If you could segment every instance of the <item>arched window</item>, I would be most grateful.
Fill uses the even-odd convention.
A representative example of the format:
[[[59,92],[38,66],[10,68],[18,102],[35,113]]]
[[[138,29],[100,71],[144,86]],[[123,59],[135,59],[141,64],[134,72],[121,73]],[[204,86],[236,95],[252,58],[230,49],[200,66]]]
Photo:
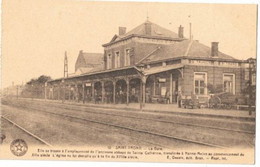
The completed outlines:
[[[111,69],[112,59],[111,54],[108,54],[107,59],[107,69]]]

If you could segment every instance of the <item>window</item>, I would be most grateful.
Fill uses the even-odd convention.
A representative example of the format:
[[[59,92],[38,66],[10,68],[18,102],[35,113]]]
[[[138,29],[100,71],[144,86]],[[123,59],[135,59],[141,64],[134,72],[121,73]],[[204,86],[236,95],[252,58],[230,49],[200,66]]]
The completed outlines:
[[[115,52],[115,68],[121,67],[120,66],[120,56],[119,52]]]
[[[197,72],[195,73],[194,74],[194,93],[197,95],[202,95],[207,94],[207,88],[206,90],[207,80],[207,73],[201,73]]]
[[[256,74],[254,74],[256,73],[252,74],[252,85],[255,86],[256,84]]]
[[[235,94],[235,75],[233,74],[225,74],[224,73],[223,78],[224,92],[226,92],[230,93]]]
[[[111,54],[108,54],[107,63],[107,69],[111,69],[112,59]]]
[[[130,64],[130,49],[126,49],[125,55],[125,59],[124,64],[125,66],[129,66]]]

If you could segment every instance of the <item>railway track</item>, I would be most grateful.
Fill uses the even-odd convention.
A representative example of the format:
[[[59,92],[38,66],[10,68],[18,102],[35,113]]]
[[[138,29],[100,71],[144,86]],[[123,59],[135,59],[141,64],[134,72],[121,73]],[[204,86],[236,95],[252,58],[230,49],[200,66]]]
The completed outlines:
[[[159,133],[157,133],[145,130],[139,129],[134,128],[130,126],[123,126],[119,124],[109,123],[107,123],[101,120],[91,119],[79,117],[72,116],[72,114],[64,114],[56,113],[55,107],[56,108],[57,108],[62,112],[61,108],[69,111],[76,110],[81,112],[84,113],[84,112],[103,116],[110,116],[115,118],[116,117],[127,119],[129,118],[138,120],[140,121],[145,120],[153,122],[157,122],[166,123],[185,126],[190,127],[196,127],[203,128],[206,130],[210,129],[211,130],[215,130],[231,132],[245,134],[250,135],[254,135],[254,131],[247,131],[232,129],[217,127],[211,126],[207,126],[195,124],[185,123],[175,122],[167,120],[163,120],[147,118],[143,117],[132,116],[121,114],[110,113],[106,112],[95,111],[83,110],[86,109],[90,109],[94,107],[87,107],[83,106],[79,107],[76,105],[65,104],[61,104],[57,103],[58,105],[52,103],[54,102],[49,102],[47,103],[52,105],[42,105],[42,103],[38,103],[37,108],[30,106],[31,107],[25,106],[29,109],[37,110],[38,111],[48,113],[54,115],[72,119],[95,123],[107,126],[124,129],[141,133],[144,133],[156,136],[158,136],[166,138],[173,139],[185,142],[195,143],[197,144],[211,147],[226,148],[231,147],[228,145],[224,144],[215,144],[194,140],[190,140],[186,138],[178,137],[174,135],[170,135]],[[49,107],[54,107],[50,109],[55,111],[55,112],[50,112],[48,108]],[[45,109],[43,108],[48,107]],[[253,144],[248,143],[251,145]]]
[[[59,117],[62,117],[62,120],[69,119],[71,123],[71,121],[73,121],[79,123],[79,120],[84,122],[80,122],[80,123],[87,122],[93,123],[106,126],[107,127],[112,127],[128,131],[131,131],[135,133],[145,134],[149,135],[146,140],[141,139],[138,137],[131,136],[132,139],[137,141],[149,144],[151,146],[158,146],[164,148],[173,149],[177,149],[174,147],[170,147],[172,146],[162,144],[158,142],[152,142],[149,137],[153,136],[158,137],[163,137],[169,139],[177,140],[186,143],[205,146],[206,147],[226,148],[227,147],[210,144],[194,141],[183,139],[156,133],[154,133],[147,131],[140,130],[124,126],[120,126],[115,124],[110,124],[99,121],[84,118],[76,117],[64,114],[60,114],[46,111],[33,109],[32,111],[40,112],[44,114],[48,114]],[[46,145],[51,146],[53,145],[49,144],[42,139],[38,137],[13,121],[3,116],[4,119],[13,124],[27,133],[32,136]],[[92,124],[91,127],[83,125],[87,128],[98,130],[107,131],[107,129],[93,126]],[[127,133],[123,133],[116,130],[116,133],[119,133],[124,135]]]
[[[255,132],[253,131],[248,131],[232,129],[225,128],[213,126],[208,126],[196,124],[189,123],[175,122],[167,120],[162,120],[149,118],[133,116],[117,114],[101,112],[100,111],[98,112],[87,110],[86,110],[82,112],[86,112],[95,114],[104,115],[120,117],[125,118],[130,118],[142,120],[153,121],[165,123],[167,123],[179,125],[189,126],[194,127],[198,127],[208,129],[213,129],[225,131],[231,132],[235,132],[249,134],[255,134]],[[67,109],[68,110],[72,108],[67,107],[62,107],[63,109]],[[73,108],[73,110],[81,111],[83,110]]]
[[[31,132],[27,130],[23,127],[20,125],[19,125],[13,121],[9,118],[8,118],[5,116],[1,116],[2,118],[15,126],[19,129],[23,131],[27,134],[32,137],[38,141],[39,141],[45,145],[53,147],[54,146],[50,144],[41,138],[36,135],[35,135]],[[170,147],[156,143],[149,141],[141,140],[138,138],[131,136],[131,139],[138,141],[142,141],[140,142],[146,143],[150,145],[157,146],[164,148],[170,148]],[[92,127],[94,126],[88,127],[85,126],[85,128],[87,128],[102,131],[107,131],[106,129],[98,127]],[[121,133],[119,134],[124,134],[122,133]],[[57,114],[56,116],[58,116]]]
[[[16,127],[24,132],[38,141],[43,144],[47,146],[53,147],[52,146],[52,145],[44,140],[38,136],[29,131],[23,127],[17,124],[17,123],[10,119],[5,116],[1,115],[2,119],[3,119],[8,122],[15,126]]]
[[[163,123],[167,123],[172,124],[186,126],[193,127],[197,127],[207,129],[221,130],[222,131],[233,132],[245,134],[255,134],[255,131],[248,131],[236,129],[232,129],[220,127],[214,126],[208,126],[196,124],[179,122],[175,122],[167,120],[160,119],[155,119],[142,117],[132,116],[127,115],[110,113],[106,112],[96,111],[85,110],[83,111],[82,108],[78,108],[78,106],[74,105],[72,105],[76,107],[71,108],[71,104],[64,104],[56,103],[59,105],[53,105],[52,102],[47,102],[47,103],[52,105],[52,107],[58,108],[60,109],[73,110],[84,112],[95,114],[103,115],[120,117],[125,118],[129,118],[141,120],[154,121]],[[84,109],[92,109],[95,107],[85,107],[84,105]]]
[[[227,146],[219,145],[210,143],[193,140],[184,138],[178,137],[173,136],[160,133],[156,133],[151,131],[143,130],[127,126],[117,125],[119,124],[108,123],[96,120],[86,118],[78,117],[66,114],[62,114],[53,112],[47,111],[43,109],[29,108],[32,109],[34,111],[41,112],[49,114],[56,116],[61,117],[64,119],[67,118],[71,120],[78,121],[80,120],[81,121],[94,123],[106,126],[117,128],[124,130],[146,134],[157,137],[165,138],[173,140],[175,140],[187,143],[192,144],[209,147],[220,148],[224,149],[229,147]],[[160,146],[168,148],[167,147],[167,146],[160,145]],[[158,144],[158,143],[156,144],[157,146]],[[152,143],[154,144],[156,143]],[[151,142],[150,143],[151,145]]]

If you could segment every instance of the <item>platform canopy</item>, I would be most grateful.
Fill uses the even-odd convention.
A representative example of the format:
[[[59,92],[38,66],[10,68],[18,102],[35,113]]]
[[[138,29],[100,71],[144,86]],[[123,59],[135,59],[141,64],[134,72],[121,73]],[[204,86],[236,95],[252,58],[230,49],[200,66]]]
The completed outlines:
[[[179,69],[184,67],[184,65],[179,64],[177,65],[169,65],[164,67],[160,66],[161,67],[156,67],[148,69],[146,69],[142,71],[143,75],[147,76],[150,75],[159,73],[168,71],[176,69]]]

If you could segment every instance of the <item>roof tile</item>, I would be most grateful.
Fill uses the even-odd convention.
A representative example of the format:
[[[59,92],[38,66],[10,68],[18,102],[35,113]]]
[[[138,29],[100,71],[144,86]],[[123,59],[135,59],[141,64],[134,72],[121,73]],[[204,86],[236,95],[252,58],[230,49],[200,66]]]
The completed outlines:
[[[114,39],[115,37],[114,35],[112,42],[117,41],[121,40],[121,39],[131,35],[140,35],[144,36],[159,37],[173,38],[174,39],[179,38],[177,33],[171,31],[156,24],[149,21],[147,21],[143,23],[130,31],[123,35],[117,36],[115,36],[118,38]],[[146,24],[151,24],[151,35],[146,35],[146,27],[145,29]]]
[[[173,58],[188,56],[187,57],[199,58],[203,58],[208,59],[206,58],[211,58],[211,48],[205,45],[200,43],[197,41],[183,40],[183,41],[168,45],[163,45],[152,54],[145,59],[142,63],[144,63],[155,62]],[[234,60],[236,59],[232,57],[221,52],[218,53],[218,58],[223,59]]]

